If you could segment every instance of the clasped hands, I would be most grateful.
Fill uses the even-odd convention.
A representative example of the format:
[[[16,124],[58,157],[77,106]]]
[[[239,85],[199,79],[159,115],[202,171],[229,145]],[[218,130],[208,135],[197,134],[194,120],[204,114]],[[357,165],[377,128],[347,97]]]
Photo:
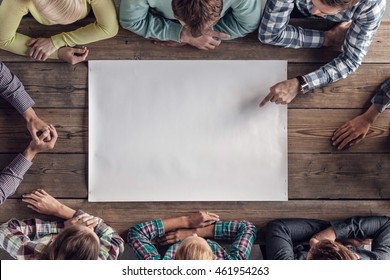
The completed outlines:
[[[207,227],[213,224],[219,220],[219,216],[213,213],[205,211],[199,211],[197,212],[191,213],[188,215],[183,217],[186,221],[186,228],[178,228],[167,233],[162,237],[157,240],[158,244],[165,245],[173,244],[197,233],[198,233],[198,229]]]
[[[51,38],[36,38],[38,39],[33,39],[26,45],[30,48],[29,51],[29,56],[36,60],[43,61],[47,60],[56,50],[56,48],[52,42]],[[86,60],[88,55],[89,51],[86,47],[76,48],[78,47],[61,47],[58,51],[58,58],[73,65]]]

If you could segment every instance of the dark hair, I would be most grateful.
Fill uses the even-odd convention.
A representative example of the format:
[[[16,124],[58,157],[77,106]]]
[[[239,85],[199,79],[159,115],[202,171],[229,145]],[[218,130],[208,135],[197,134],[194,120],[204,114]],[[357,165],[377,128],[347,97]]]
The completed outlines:
[[[176,18],[183,21],[188,27],[193,37],[197,37],[201,36],[204,31],[209,23],[215,21],[220,17],[223,5],[223,0],[172,0],[172,7],[174,14]]]
[[[326,5],[330,7],[337,8],[339,7],[345,9],[353,6],[359,2],[359,0],[319,0],[323,3],[322,4]]]
[[[311,257],[311,259],[316,260],[353,260],[355,259],[354,255],[348,248],[341,244],[337,242],[328,240],[323,240],[319,242],[316,245],[310,249]]]
[[[65,229],[58,234],[56,238],[51,244],[47,245],[45,253],[40,257],[41,259],[58,260],[97,260],[99,256],[100,250],[100,245],[97,239],[94,235],[95,233],[86,230],[84,226],[74,225]]]

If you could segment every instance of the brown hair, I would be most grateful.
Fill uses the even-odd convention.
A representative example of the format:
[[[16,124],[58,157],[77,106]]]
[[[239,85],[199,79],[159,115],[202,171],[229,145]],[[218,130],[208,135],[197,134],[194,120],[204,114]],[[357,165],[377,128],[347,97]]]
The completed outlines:
[[[223,0],[172,0],[172,7],[174,14],[176,18],[184,22],[188,27],[192,36],[194,37],[198,37],[202,35],[205,29],[207,29],[209,24],[218,20],[221,14],[223,5]]]
[[[337,242],[328,240],[323,240],[319,242],[316,245],[310,249],[311,257],[311,259],[316,260],[354,260],[355,258],[353,252],[343,245]]]
[[[323,3],[322,4],[326,5],[330,7],[337,8],[339,7],[343,9],[349,8],[355,5],[360,1],[358,0],[319,0]]]
[[[210,246],[205,247],[205,245],[198,242],[190,242],[185,244],[181,244],[175,254],[175,260],[212,260],[214,259],[214,255],[210,247]]]
[[[97,260],[99,256],[100,250],[100,245],[97,239],[92,231],[88,231],[84,226],[74,225],[67,228],[59,233],[54,241],[46,247],[46,252],[40,257],[41,259],[56,260]]]

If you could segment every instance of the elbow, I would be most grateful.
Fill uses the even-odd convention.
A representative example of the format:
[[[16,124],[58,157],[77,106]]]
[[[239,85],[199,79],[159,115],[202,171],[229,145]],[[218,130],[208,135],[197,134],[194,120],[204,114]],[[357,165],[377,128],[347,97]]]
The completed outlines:
[[[119,31],[119,25],[117,21],[114,22],[116,23],[111,25],[105,29],[105,33],[107,34],[107,39],[110,38],[111,38],[117,35]]]
[[[259,30],[258,37],[259,41],[264,44],[278,45],[281,41],[282,37],[278,34],[275,34],[267,31],[260,28]]]

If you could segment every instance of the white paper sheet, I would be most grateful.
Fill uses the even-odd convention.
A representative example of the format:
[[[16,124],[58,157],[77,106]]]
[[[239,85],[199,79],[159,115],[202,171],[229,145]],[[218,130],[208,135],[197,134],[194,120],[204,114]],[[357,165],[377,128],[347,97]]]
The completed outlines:
[[[89,201],[287,201],[287,107],[270,103],[259,109],[258,104],[266,95],[270,86],[286,78],[287,61],[89,61]]]

